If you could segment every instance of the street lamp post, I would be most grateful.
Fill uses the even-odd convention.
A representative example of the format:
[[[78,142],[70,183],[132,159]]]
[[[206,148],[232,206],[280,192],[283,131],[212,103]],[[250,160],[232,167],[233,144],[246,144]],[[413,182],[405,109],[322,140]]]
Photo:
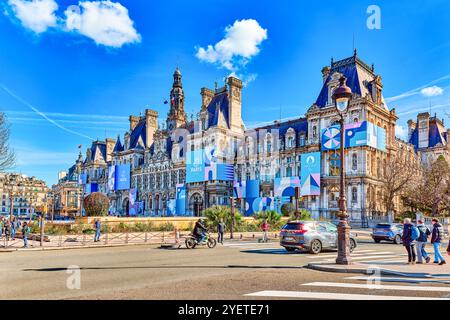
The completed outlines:
[[[231,217],[230,234],[230,239],[233,239],[234,237],[234,227],[235,221],[234,202],[234,198],[232,195],[230,198],[230,211]]]
[[[346,205],[345,178],[345,136],[344,115],[347,110],[352,97],[352,91],[346,84],[346,79],[343,75],[339,81],[340,83],[338,88],[334,90],[332,98],[335,104],[337,110],[340,116],[340,179],[339,214],[340,221],[338,225],[338,256],[336,260],[336,264],[345,265],[351,264],[350,251],[350,227],[348,223],[348,217]]]

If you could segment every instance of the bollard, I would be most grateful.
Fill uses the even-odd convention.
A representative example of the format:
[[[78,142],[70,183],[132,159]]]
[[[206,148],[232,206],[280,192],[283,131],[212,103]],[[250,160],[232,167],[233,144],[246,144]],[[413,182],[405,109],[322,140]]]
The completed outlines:
[[[62,235],[59,235],[59,237],[58,246],[61,247],[62,245]]]
[[[126,232],[125,243],[128,244],[129,240],[129,235],[127,230]]]
[[[240,239],[243,239],[243,234],[241,233],[240,235]]]
[[[177,244],[181,243],[179,241],[180,234],[178,229],[175,229],[174,235],[175,237],[175,244],[179,245]]]
[[[148,234],[146,230],[145,235],[145,237],[144,242],[147,243],[148,241]]]

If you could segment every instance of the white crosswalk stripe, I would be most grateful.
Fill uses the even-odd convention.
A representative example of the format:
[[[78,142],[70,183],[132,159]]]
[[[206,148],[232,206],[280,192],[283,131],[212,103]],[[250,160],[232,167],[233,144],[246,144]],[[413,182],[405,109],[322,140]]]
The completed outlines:
[[[380,282],[386,282],[409,283],[437,283],[450,284],[450,277],[444,278],[424,278],[404,277],[382,276],[378,278]],[[345,278],[347,280],[373,281],[374,280],[373,276],[354,276]]]
[[[350,289],[363,289],[375,294],[340,293],[334,292],[295,291],[283,291],[271,290],[261,291],[247,294],[244,296],[260,297],[309,299],[330,300],[450,300],[448,297],[448,292],[450,292],[450,286],[445,287],[431,286],[392,285],[384,285],[380,284],[368,286],[367,284],[357,283],[322,282],[321,282],[314,282],[302,284],[303,287],[318,288],[322,288],[343,289],[347,291]],[[411,296],[399,295],[385,295],[379,294],[382,290],[386,291],[403,292],[407,291],[418,292],[441,292],[443,296],[434,298],[434,297]]]
[[[324,300],[422,300],[450,300],[449,298],[429,298],[425,297],[403,296],[390,296],[376,295],[354,294],[333,293],[325,292],[312,292],[290,291],[261,291],[253,293],[246,294],[246,296],[260,297],[283,298],[315,299]]]
[[[365,289],[374,290],[383,290],[406,291],[415,291],[450,292],[450,287],[446,287],[428,286],[427,287],[421,286],[412,286],[390,285],[374,285],[369,287],[367,284],[343,283],[325,282],[314,282],[311,283],[302,284],[302,286],[325,287],[342,288]]]
[[[394,254],[395,253],[390,251],[384,252],[374,252],[374,250],[367,250],[363,252],[359,251],[356,251],[350,255],[353,257],[363,256],[368,254],[377,256],[378,255]],[[337,254],[338,253],[333,253],[335,254],[323,255],[308,256],[309,259],[330,258],[336,258]]]

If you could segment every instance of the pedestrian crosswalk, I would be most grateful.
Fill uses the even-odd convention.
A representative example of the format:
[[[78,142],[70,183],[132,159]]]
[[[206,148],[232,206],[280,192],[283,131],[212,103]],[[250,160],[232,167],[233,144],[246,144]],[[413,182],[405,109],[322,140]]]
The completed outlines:
[[[281,298],[302,299],[337,300],[450,300],[449,296],[450,286],[433,286],[389,285],[381,284],[371,285],[367,283],[333,282],[312,282],[301,284],[301,287],[306,290],[298,291],[287,291],[267,290],[245,294],[244,296],[255,297]],[[365,293],[360,293],[362,289]]]

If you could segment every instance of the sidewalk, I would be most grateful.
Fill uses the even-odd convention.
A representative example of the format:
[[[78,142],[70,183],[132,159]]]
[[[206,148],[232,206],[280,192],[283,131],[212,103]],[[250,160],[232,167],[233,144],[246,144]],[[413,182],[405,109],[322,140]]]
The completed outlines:
[[[74,249],[87,248],[113,247],[120,246],[147,245],[159,245],[169,247],[175,245],[175,236],[173,231],[165,232],[154,232],[116,233],[102,234],[100,242],[93,242],[94,235],[87,234],[77,235],[47,235],[48,241],[44,241],[41,248],[40,241],[35,239],[31,236],[28,238],[29,248],[23,248],[23,240],[18,238],[14,240],[11,240],[6,243],[4,238],[0,238],[0,252],[24,251]],[[230,241],[254,241],[262,237],[262,232],[240,232],[234,234],[234,239]],[[181,232],[179,242],[184,247],[184,237],[189,235],[189,232]],[[278,241],[277,237],[278,233],[272,232],[268,234],[272,240]],[[226,234],[224,238],[230,240],[230,235]],[[217,239],[217,234],[212,234],[213,237]]]
[[[414,278],[450,278],[450,263],[442,266],[433,263],[425,264],[408,265],[406,262],[390,261],[374,261],[372,262],[355,262],[350,265],[337,265],[334,263],[310,263],[305,267],[314,270],[327,272],[348,273],[358,273],[368,275],[372,275],[377,272],[380,275],[387,275]]]

